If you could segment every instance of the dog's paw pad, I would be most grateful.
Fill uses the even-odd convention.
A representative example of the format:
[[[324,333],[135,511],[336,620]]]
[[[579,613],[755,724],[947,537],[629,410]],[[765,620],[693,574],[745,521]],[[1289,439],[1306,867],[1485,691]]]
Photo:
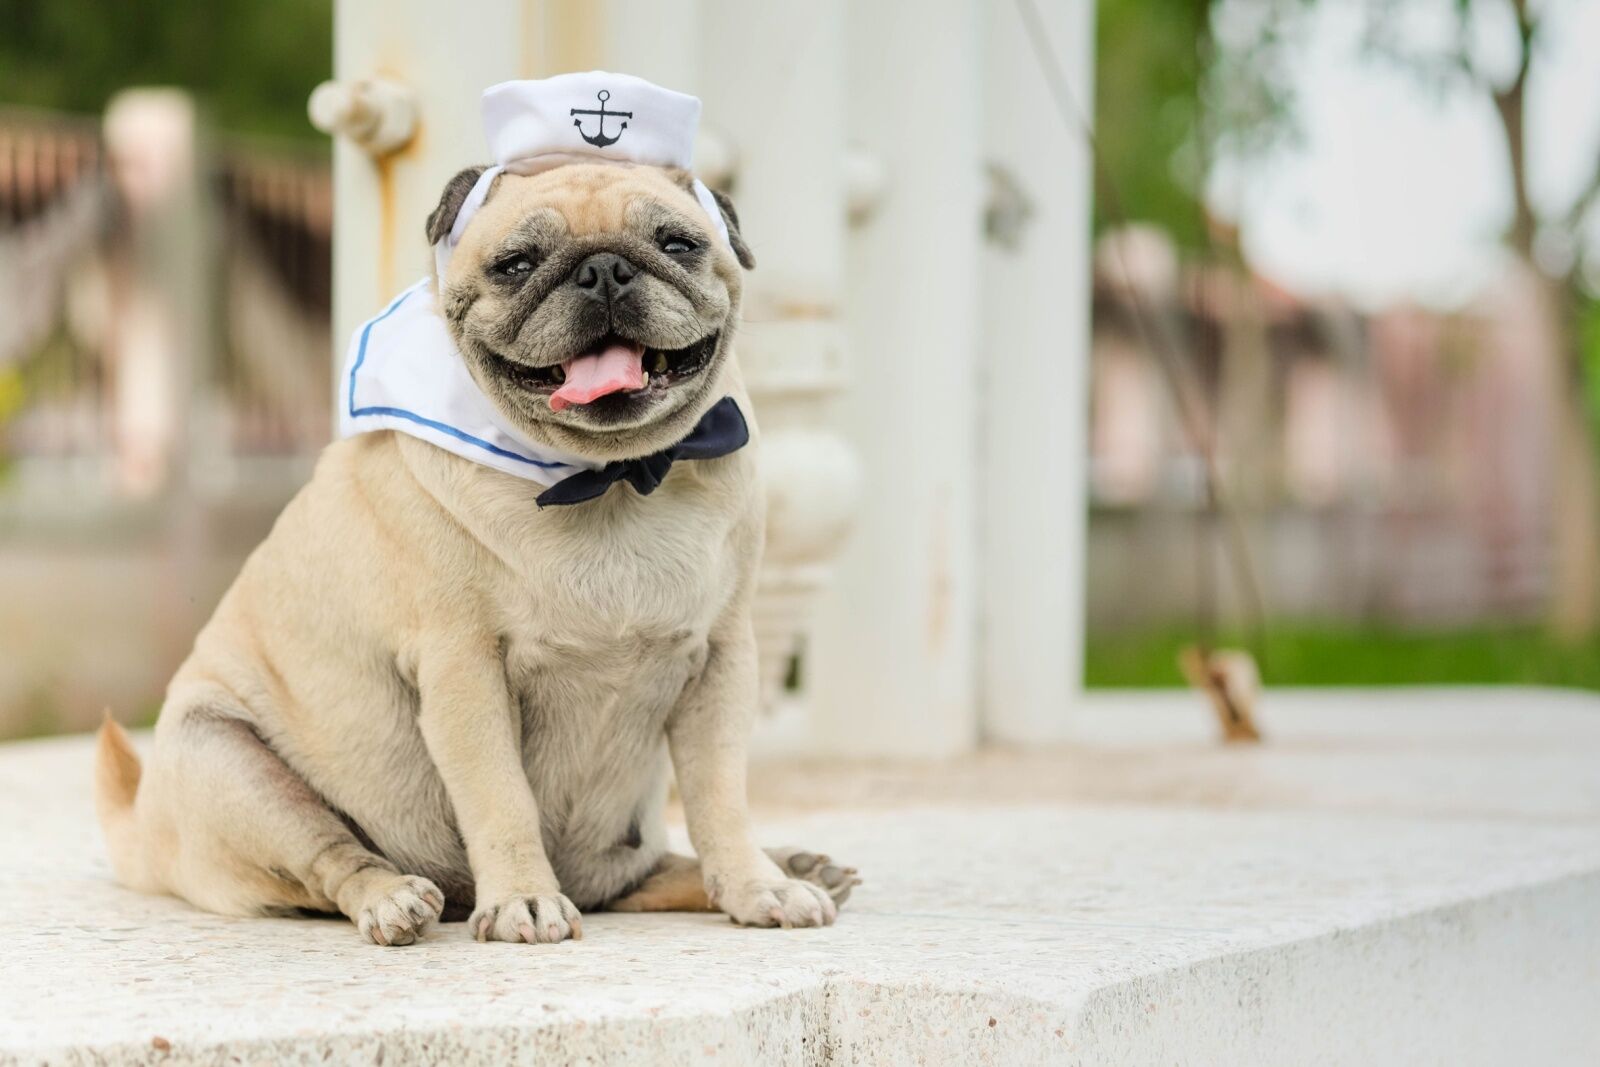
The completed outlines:
[[[392,880],[375,888],[355,916],[355,922],[364,937],[376,944],[387,946],[402,946],[414,943],[427,926],[438,918],[444,907],[444,894],[429,880],[417,876],[397,875]]]
[[[478,941],[498,940],[534,944],[557,943],[566,939],[581,940],[583,936],[581,914],[563,894],[551,894],[515,895],[480,905],[469,919],[469,928]]]
[[[829,856],[797,848],[769,849],[768,854],[786,874],[793,878],[815,885],[828,894],[836,905],[843,904],[849,897],[853,888],[863,882],[856,868],[837,865]]]

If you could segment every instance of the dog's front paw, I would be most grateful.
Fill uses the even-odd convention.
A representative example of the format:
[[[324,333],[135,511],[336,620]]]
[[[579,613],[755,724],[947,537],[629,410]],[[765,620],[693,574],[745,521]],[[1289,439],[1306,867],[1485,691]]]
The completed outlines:
[[[353,918],[361,933],[372,942],[385,946],[402,946],[414,943],[426,927],[440,916],[444,903],[444,895],[431,881],[417,876],[395,875],[368,890],[365,901],[355,910]]]
[[[741,925],[782,928],[823,926],[832,924],[837,916],[837,907],[827,892],[818,886],[797,878],[774,880],[756,879],[725,886],[715,878],[707,888],[711,902]]]
[[[566,897],[559,893],[533,895],[515,894],[480,902],[468,921],[477,941],[491,940],[534,943],[557,943],[567,939],[582,940],[582,926],[580,913]]]

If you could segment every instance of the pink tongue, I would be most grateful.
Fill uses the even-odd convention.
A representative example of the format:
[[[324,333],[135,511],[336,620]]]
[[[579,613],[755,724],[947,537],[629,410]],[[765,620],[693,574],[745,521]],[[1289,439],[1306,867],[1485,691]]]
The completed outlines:
[[[621,391],[642,389],[644,385],[644,376],[642,368],[643,346],[636,343],[616,343],[598,353],[576,357],[563,364],[565,375],[564,384],[550,397],[551,411],[560,411],[569,406],[587,404],[603,396]]]

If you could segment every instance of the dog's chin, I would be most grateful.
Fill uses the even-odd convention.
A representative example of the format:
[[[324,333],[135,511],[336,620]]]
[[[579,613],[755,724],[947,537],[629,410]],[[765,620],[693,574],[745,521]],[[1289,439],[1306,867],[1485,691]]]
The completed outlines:
[[[669,350],[646,347],[642,363],[649,377],[644,388],[614,392],[558,411],[552,410],[550,400],[560,387],[556,365],[536,368],[490,351],[481,362],[501,406],[532,439],[566,452],[605,461],[646,455],[670,446],[688,434],[706,405],[706,395],[717,379],[724,357],[722,331],[715,331],[690,346]]]

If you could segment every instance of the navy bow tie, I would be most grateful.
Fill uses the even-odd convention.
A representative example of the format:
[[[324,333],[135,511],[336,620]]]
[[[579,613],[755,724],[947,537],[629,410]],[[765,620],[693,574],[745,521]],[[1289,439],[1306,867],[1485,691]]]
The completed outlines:
[[[664,450],[641,458],[611,462],[599,470],[585,470],[566,478],[542,492],[535,500],[539,507],[576,504],[602,496],[616,482],[626,480],[640,495],[649,495],[664,480],[673,464],[679,460],[711,459],[727,455],[743,447],[749,440],[749,430],[741,411],[732,397],[724,397],[709,409],[685,438]]]

